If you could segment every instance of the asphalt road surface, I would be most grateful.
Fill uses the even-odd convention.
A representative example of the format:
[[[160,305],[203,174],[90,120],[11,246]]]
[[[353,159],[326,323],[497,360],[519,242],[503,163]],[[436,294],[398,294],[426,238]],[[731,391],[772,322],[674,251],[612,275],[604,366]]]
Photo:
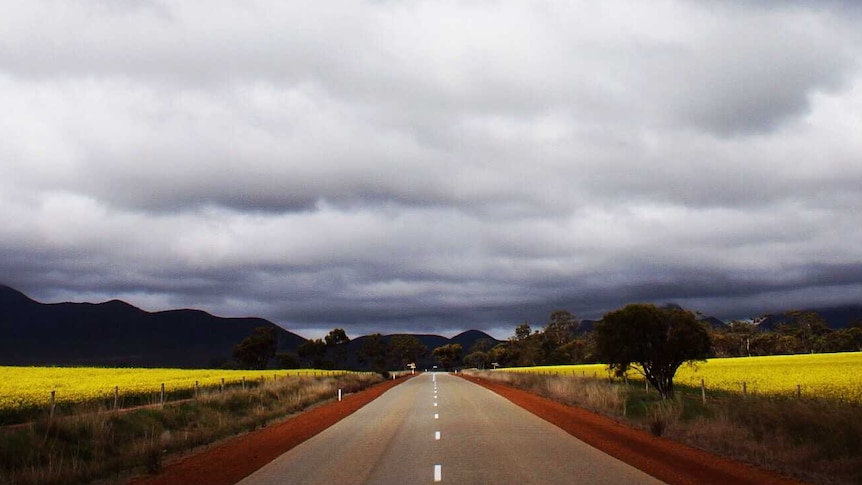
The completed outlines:
[[[286,453],[240,482],[244,485],[331,484],[420,484],[429,483],[474,484],[598,484],[661,484],[658,480],[586,444],[492,392],[460,378],[442,373],[421,375],[393,388],[371,403],[318,435]]]

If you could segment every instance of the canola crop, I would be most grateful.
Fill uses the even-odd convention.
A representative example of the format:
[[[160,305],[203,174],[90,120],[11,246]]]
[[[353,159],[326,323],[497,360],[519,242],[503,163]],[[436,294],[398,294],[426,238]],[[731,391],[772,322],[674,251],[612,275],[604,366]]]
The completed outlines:
[[[702,378],[707,392],[717,391],[742,394],[744,384],[746,393],[767,396],[796,396],[798,391],[801,397],[826,399],[862,405],[862,352],[846,353],[786,355],[713,359],[690,366],[684,365],[679,368],[674,379],[675,385],[700,388]],[[508,371],[555,374],[591,377],[605,377],[609,375],[605,365],[601,364],[527,367],[499,370]],[[643,378],[634,372],[629,372],[629,378],[635,380]]]
[[[161,392],[161,385],[165,384],[165,393],[194,390],[196,381],[201,388],[221,386],[223,378],[226,385],[236,385],[244,378],[250,381],[301,375],[337,375],[344,371],[298,370],[256,371],[207,369],[203,370],[130,368],[22,367],[0,367],[0,411],[40,408],[49,405],[51,392],[55,390],[55,403],[59,405],[85,403],[113,398],[116,386],[121,397],[152,395]]]

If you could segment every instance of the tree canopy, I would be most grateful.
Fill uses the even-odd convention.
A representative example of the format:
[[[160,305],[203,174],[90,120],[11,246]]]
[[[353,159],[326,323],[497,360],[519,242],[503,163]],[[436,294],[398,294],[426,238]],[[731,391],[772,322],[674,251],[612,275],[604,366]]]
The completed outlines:
[[[326,350],[326,345],[322,339],[309,339],[300,345],[297,350],[299,357],[305,360],[307,365],[311,367],[319,368],[323,367],[323,360]]]
[[[340,368],[343,364],[347,355],[346,344],[350,343],[350,339],[343,328],[335,328],[328,333],[324,338],[327,351],[331,350],[333,355],[335,368]]]
[[[664,399],[673,395],[673,378],[676,371],[683,363],[706,359],[710,352],[710,339],[706,329],[696,319],[695,314],[676,307],[660,308],[650,304],[631,304],[621,309],[607,313],[595,328],[596,348],[598,357],[620,376],[630,368],[642,374],[658,391]]]
[[[367,336],[362,346],[357,352],[357,356],[360,362],[366,363],[370,365],[372,371],[383,374],[386,370],[388,352],[388,346],[379,332]]]
[[[275,356],[277,345],[277,332],[275,327],[258,327],[253,330],[251,335],[238,344],[233,347],[233,357],[242,367],[250,369],[262,369],[266,368],[269,360]]]
[[[418,359],[424,357],[428,352],[428,348],[419,341],[415,336],[409,335],[403,335],[399,334],[392,337],[389,343],[389,350],[391,359],[402,369],[406,368],[411,363],[416,363]]]
[[[463,350],[462,346],[459,344],[448,344],[435,348],[432,353],[432,354],[445,369],[448,370],[457,365],[460,361]]]

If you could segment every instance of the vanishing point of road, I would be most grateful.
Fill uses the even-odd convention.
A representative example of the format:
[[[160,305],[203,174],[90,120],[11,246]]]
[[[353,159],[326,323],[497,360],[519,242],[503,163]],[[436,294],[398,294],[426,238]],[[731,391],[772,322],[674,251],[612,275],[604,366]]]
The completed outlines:
[[[324,484],[412,484],[435,483],[468,484],[661,484],[658,480],[625,463],[599,451],[487,389],[457,377],[442,373],[421,375],[393,388],[371,403],[309,440],[286,453],[241,481],[242,485]]]

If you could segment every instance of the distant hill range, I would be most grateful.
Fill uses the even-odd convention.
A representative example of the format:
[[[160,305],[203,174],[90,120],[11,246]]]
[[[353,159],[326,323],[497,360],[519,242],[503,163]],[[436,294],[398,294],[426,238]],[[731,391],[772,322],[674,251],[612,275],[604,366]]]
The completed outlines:
[[[431,354],[435,348],[450,344],[459,344],[462,348],[462,356],[466,356],[477,342],[481,340],[489,340],[490,348],[502,342],[479,330],[468,330],[451,338],[430,334],[401,334],[383,335],[382,340],[388,344],[395,335],[411,335],[427,348],[427,353],[424,357],[417,359],[417,369],[429,369],[438,364]],[[348,344],[348,366],[352,368],[362,368],[363,364],[359,362],[357,357],[358,353],[363,347],[369,336],[362,336],[351,340]]]
[[[148,312],[116,299],[102,303],[39,303],[11,287],[0,285],[0,365],[58,365],[204,368],[220,366],[232,360],[232,347],[251,334],[256,327],[273,327],[277,329],[278,352],[295,354],[297,349],[306,339],[262,318],[222,318],[200,310],[188,309]],[[461,344],[465,356],[477,341],[487,338],[493,346],[500,342],[482,331],[469,330],[450,339],[439,335],[413,334],[428,350],[428,354],[417,362],[418,368],[430,368],[436,363],[430,353],[434,348],[453,343]],[[845,328],[855,322],[862,321],[862,305],[847,305],[838,307],[814,309],[833,329]],[[359,362],[357,354],[368,337],[363,335],[347,343],[346,364],[351,368],[366,368],[366,364]],[[759,329],[771,330],[785,319],[780,312],[760,322]],[[585,319],[579,326],[578,333],[590,332],[596,322]],[[713,317],[704,317],[703,321],[716,329],[727,324]],[[383,341],[388,342],[395,335],[383,335]]]
[[[293,353],[306,339],[262,318],[221,318],[199,310],[189,309],[148,312],[122,301],[114,300],[102,303],[41,303],[8,286],[0,285],[0,365],[57,365],[203,368],[219,366],[231,360],[233,347],[251,334],[256,327],[276,327],[278,339],[278,352]],[[430,353],[434,348],[451,343],[460,343],[466,353],[477,340],[491,337],[482,332],[471,330],[450,339],[436,335],[414,335],[428,350],[428,355],[416,364],[429,367],[434,363]],[[365,367],[355,357],[356,350],[360,349],[366,337],[358,337],[348,344],[348,363],[357,368]]]
[[[851,324],[862,322],[862,305],[847,305],[837,307],[803,310],[817,313],[826,323],[829,328],[836,329],[848,328]],[[788,321],[787,317],[783,314],[775,314],[765,317],[758,325],[759,329],[766,331],[772,331],[779,325]]]
[[[54,365],[172,367],[212,367],[231,359],[233,346],[251,334],[255,327],[272,326],[277,328],[279,351],[287,352],[295,349],[306,340],[262,318],[221,318],[199,310],[182,309],[150,313],[117,299],[98,304],[86,303],[66,303],[44,304],[35,301],[15,289],[0,285],[0,364],[13,365]]]
[[[846,328],[857,322],[862,322],[862,305],[855,304],[831,307],[815,308],[800,310],[804,312],[815,312],[825,321],[828,327],[834,330]],[[765,316],[757,325],[757,329],[763,331],[774,331],[777,325],[787,322],[786,311]],[[702,316],[697,320],[706,324],[711,328],[716,329],[727,328],[729,323],[712,316]],[[578,335],[592,332],[599,320],[582,320],[577,330]],[[673,302],[660,306],[666,308],[683,308]]]

